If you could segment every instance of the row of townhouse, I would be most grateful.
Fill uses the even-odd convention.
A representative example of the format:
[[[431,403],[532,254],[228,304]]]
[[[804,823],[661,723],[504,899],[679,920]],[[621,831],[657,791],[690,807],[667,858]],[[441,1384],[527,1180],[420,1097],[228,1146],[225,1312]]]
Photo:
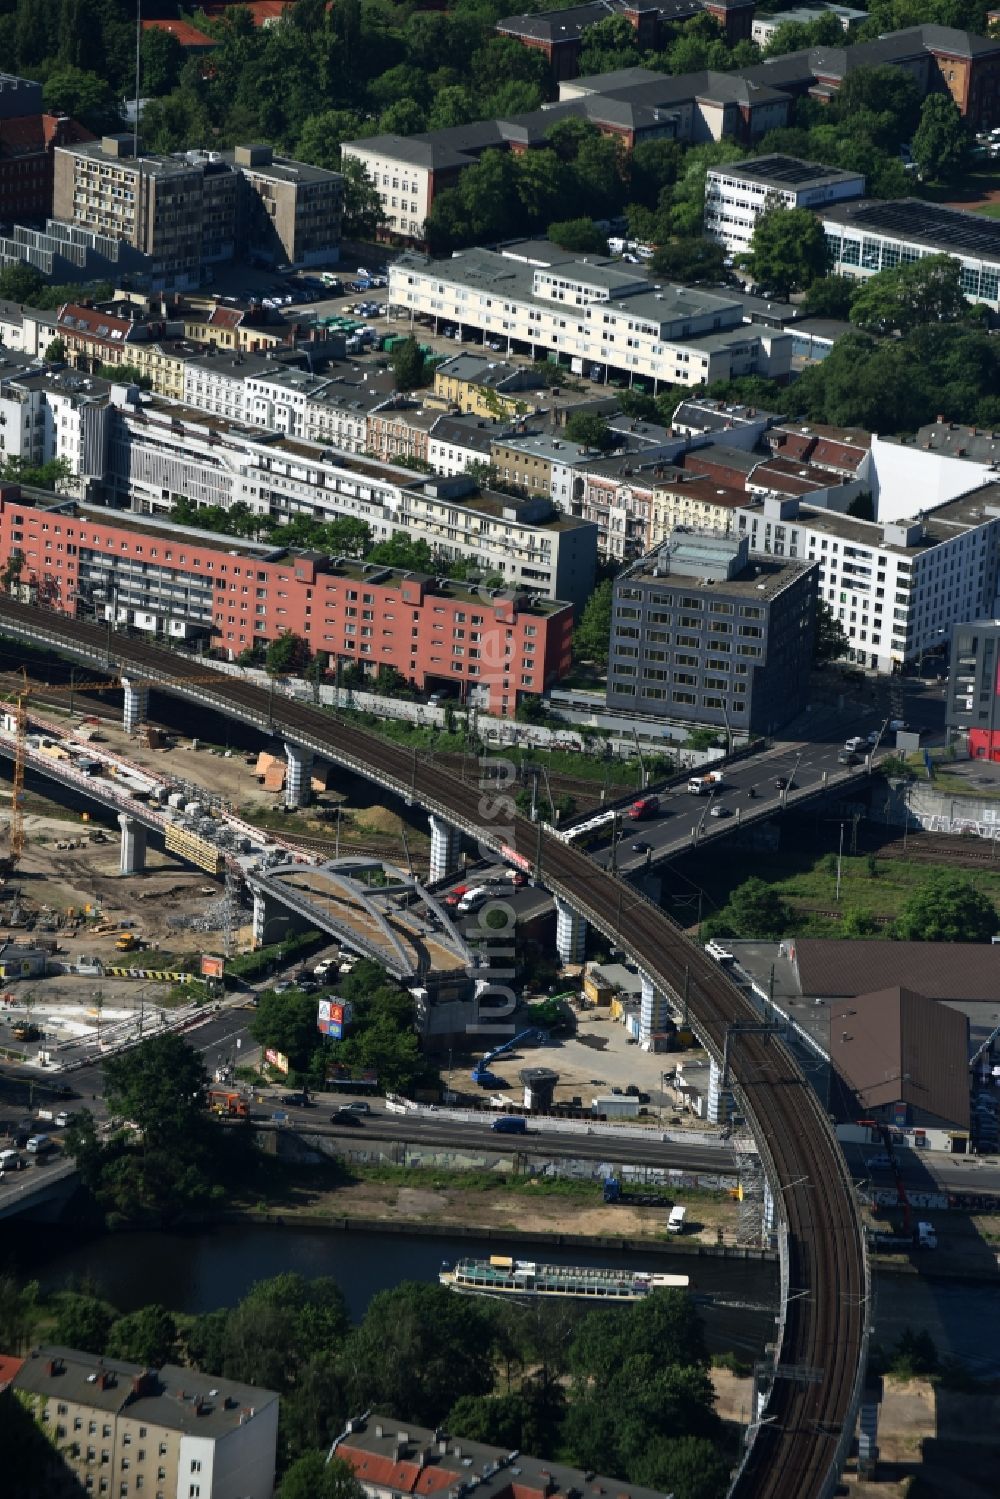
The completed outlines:
[[[194,641],[234,656],[266,645],[289,629],[306,640],[312,650],[372,673],[391,666],[421,691],[446,690],[502,716],[513,715],[521,696],[541,693],[569,671],[572,654],[573,605],[530,592],[473,586],[358,561],[226,537],[161,520],[125,514],[9,486],[0,486],[0,557],[20,556],[18,588],[22,597],[78,617],[106,617],[152,635]]]
[[[490,492],[469,476],[420,476],[407,469],[328,449],[325,445],[269,431],[254,432],[229,420],[149,397],[135,400],[133,394],[114,405],[104,489],[113,503],[143,513],[164,514],[183,496],[198,506],[245,504],[252,512],[285,520],[300,515],[322,520],[348,515],[367,522],[376,541],[400,532],[424,540],[445,559],[462,560],[510,585],[582,606],[592,589],[596,565],[596,526],[558,510],[547,495],[523,498]]]
[[[660,384],[698,386],[755,374],[781,382],[791,370],[791,334],[762,324],[744,322],[743,302],[720,292],[650,282],[644,273],[604,258],[578,260],[553,246],[512,246],[496,251],[469,249],[445,261],[430,261],[413,253],[402,256],[390,269],[390,301],[439,330],[442,324],[457,324],[460,338],[472,335],[503,345],[503,351],[533,358],[551,358],[604,380],[651,381],[655,393]]]

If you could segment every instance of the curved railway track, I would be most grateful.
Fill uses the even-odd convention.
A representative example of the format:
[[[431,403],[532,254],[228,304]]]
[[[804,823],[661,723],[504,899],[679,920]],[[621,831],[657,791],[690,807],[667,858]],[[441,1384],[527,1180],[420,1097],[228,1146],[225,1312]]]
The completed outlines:
[[[761,1424],[731,1491],[739,1499],[827,1499],[849,1447],[864,1360],[868,1270],[863,1238],[846,1164],[820,1102],[785,1046],[773,1036],[748,1034],[732,1048],[732,1073],[750,1114],[763,1159],[769,1162],[777,1214],[787,1227],[788,1292],[776,1378]],[[677,996],[685,991],[701,1037],[718,1059],[722,1057],[728,1024],[760,1018],[719,967],[662,912],[625,881],[596,867],[580,849],[540,835],[536,826],[436,764],[311,707],[281,698],[270,703],[266,691],[221,675],[219,686],[183,682],[183,676],[202,676],[205,664],[120,636],[113,643],[115,665],[167,690],[294,741],[377,781],[403,797],[441,815],[494,850],[506,845],[531,862],[540,854],[542,881],[613,941],[625,947],[660,988]],[[0,631],[48,644],[86,660],[106,658],[106,630],[3,599],[0,603]]]

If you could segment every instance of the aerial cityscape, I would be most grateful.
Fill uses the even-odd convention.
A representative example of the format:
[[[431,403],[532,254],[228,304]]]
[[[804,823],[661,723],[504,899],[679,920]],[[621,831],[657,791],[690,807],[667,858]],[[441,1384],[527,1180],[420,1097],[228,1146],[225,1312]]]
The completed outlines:
[[[1000,659],[1000,11],[965,0],[656,0],[539,1],[515,16],[491,0],[203,0],[0,0],[0,1493],[14,1499],[662,1499],[995,1499],[1000,1458]]]

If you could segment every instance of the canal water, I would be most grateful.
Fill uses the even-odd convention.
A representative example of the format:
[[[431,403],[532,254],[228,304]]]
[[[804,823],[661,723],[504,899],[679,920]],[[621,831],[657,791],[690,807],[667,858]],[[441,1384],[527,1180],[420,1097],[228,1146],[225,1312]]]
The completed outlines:
[[[332,1230],[236,1224],[178,1234],[145,1232],[106,1236],[70,1244],[65,1229],[26,1232],[9,1243],[19,1275],[38,1280],[45,1292],[88,1281],[120,1311],[127,1312],[154,1300],[178,1312],[199,1313],[236,1303],[255,1281],[293,1270],[307,1277],[332,1276],[342,1287],[352,1319],[359,1321],[374,1294],[405,1280],[435,1281],[442,1262],[505,1252],[497,1241]],[[668,1253],[631,1256],[626,1252],[519,1243],[513,1251],[518,1257],[568,1265],[627,1267],[689,1275],[705,1322],[707,1343],[712,1352],[731,1350],[749,1358],[758,1357],[773,1336],[777,1295],[777,1267],[771,1263],[720,1260]]]

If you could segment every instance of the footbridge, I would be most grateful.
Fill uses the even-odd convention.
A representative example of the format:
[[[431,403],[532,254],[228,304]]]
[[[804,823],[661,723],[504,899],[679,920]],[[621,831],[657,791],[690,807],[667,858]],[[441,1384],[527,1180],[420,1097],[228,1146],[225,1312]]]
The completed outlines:
[[[231,717],[298,747],[304,759],[314,753],[366,777],[433,814],[445,829],[459,830],[493,853],[534,872],[571,916],[587,921],[630,954],[645,976],[650,993],[685,1003],[700,1038],[751,1124],[767,1179],[763,1212],[780,1249],[783,1296],[772,1365],[752,1415],[751,1440],[731,1488],[736,1499],[825,1499],[832,1494],[853,1438],[865,1371],[870,1295],[869,1267],[854,1189],[829,1119],[781,1036],[760,1024],[752,1005],[702,949],[620,875],[601,870],[580,850],[560,842],[517,814],[506,797],[491,795],[403,748],[317,710],[221,675],[218,686],[203,681],[204,663],[117,635],[110,644],[119,672]],[[50,648],[106,671],[109,646],[106,630],[4,598],[0,603],[0,633]]]

